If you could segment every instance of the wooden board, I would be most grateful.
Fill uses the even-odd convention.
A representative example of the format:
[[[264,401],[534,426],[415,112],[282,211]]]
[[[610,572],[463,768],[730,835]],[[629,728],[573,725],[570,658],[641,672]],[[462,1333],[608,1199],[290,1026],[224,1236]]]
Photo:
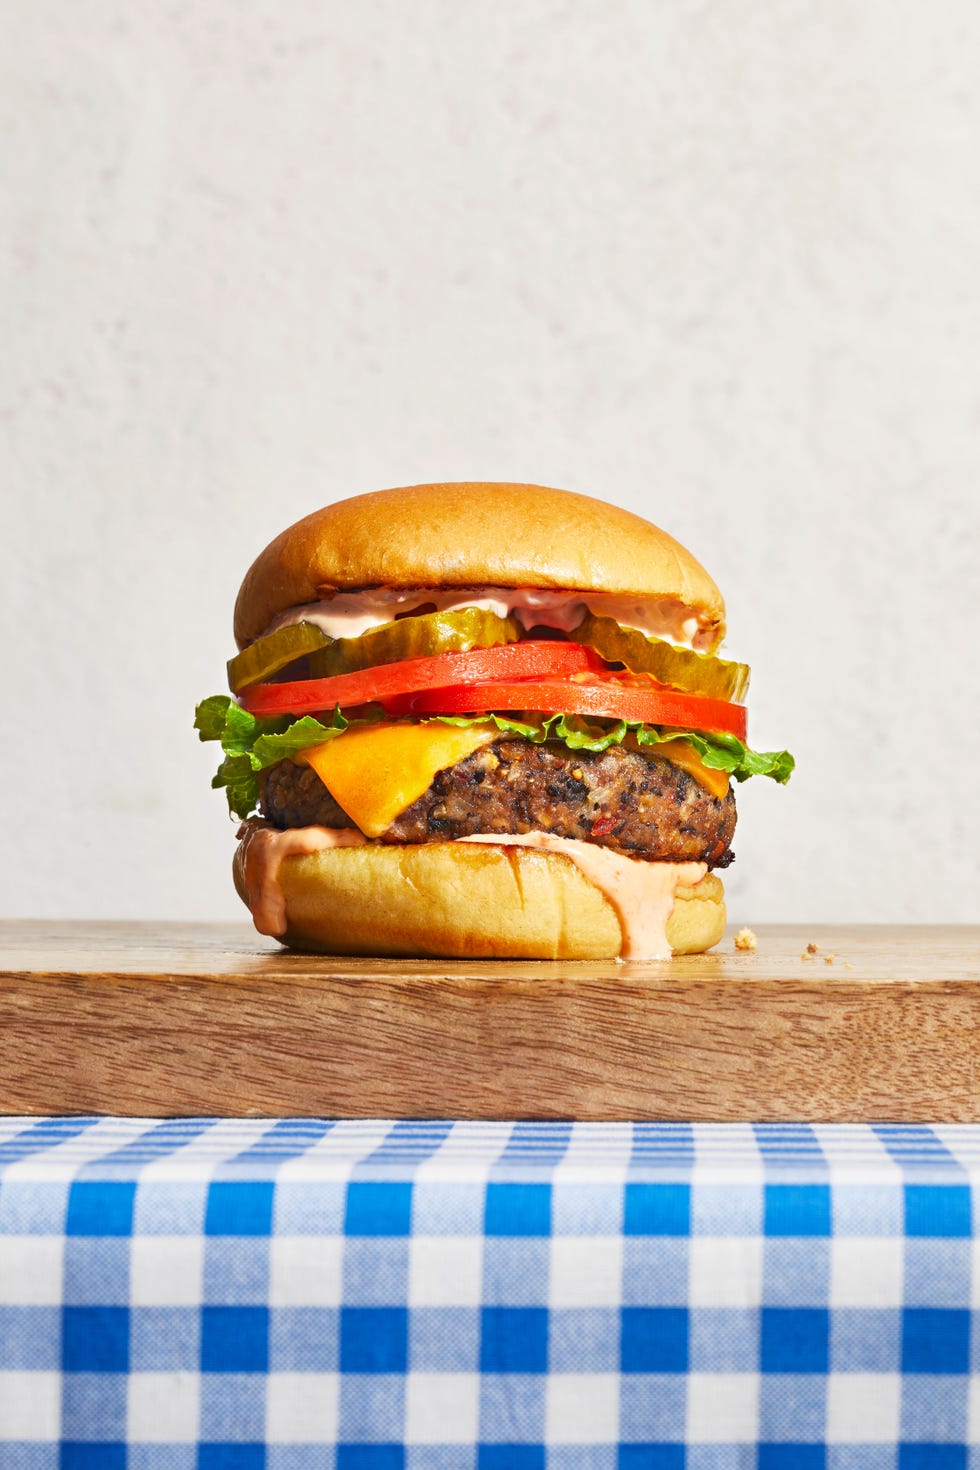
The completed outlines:
[[[735,952],[730,936],[714,953],[660,963],[424,962],[321,958],[288,953],[239,925],[0,923],[0,1112],[37,1114],[62,1113],[719,1120],[980,1121],[980,929],[760,927],[756,952]],[[820,946],[816,956],[803,957],[808,940]]]

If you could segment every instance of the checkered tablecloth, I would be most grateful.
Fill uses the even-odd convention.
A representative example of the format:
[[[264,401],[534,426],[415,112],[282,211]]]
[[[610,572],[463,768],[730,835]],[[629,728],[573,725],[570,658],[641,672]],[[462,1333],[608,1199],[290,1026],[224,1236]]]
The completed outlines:
[[[980,1470],[980,1345],[974,1309],[980,1295],[980,1258],[972,1237],[972,1191],[980,1175],[980,1128],[269,1121],[0,1120],[0,1467],[4,1470],[642,1470]]]

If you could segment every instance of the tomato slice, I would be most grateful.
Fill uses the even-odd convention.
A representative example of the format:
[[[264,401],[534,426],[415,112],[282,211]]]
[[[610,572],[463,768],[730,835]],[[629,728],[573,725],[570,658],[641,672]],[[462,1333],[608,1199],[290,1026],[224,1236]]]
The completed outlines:
[[[475,714],[513,710],[575,714],[632,721],[699,731],[729,733],[744,741],[747,729],[746,707],[641,682],[640,677],[590,673],[566,680],[542,678],[504,682],[488,681],[439,690],[427,689],[382,699],[386,712],[394,717],[412,714]]]
[[[647,675],[611,671],[592,649],[566,641],[526,640],[514,644],[407,660],[323,679],[255,685],[240,694],[241,705],[255,715],[302,714],[379,702],[392,717],[416,714],[475,714],[513,710],[574,714],[733,734],[744,741],[746,730],[745,706],[659,686]]]
[[[347,708],[419,692],[436,693],[462,685],[491,680],[522,680],[548,676],[569,678],[602,671],[607,667],[594,651],[576,643],[548,640],[526,640],[512,644],[405,660],[322,679],[256,685],[240,692],[240,704],[255,715],[293,714],[302,715],[336,707]],[[531,707],[523,697],[518,704]]]

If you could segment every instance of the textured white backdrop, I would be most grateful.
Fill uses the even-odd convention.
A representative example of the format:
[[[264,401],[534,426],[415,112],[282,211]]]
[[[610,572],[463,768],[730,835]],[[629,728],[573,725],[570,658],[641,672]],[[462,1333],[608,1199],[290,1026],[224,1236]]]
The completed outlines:
[[[664,524],[706,563],[729,598],[730,654],[753,664],[752,737],[794,749],[800,769],[786,790],[757,779],[741,789],[737,863],[726,880],[736,920],[976,920],[980,915],[977,628],[980,611],[980,9],[970,0],[661,0],[596,4],[535,0],[243,0],[0,1],[0,400],[4,781],[2,909],[6,914],[205,917],[239,916],[229,876],[233,832],[209,783],[214,754],[189,729],[195,699],[222,688],[233,598],[248,562],[283,525],[327,500],[387,485],[447,478],[537,479],[613,499]]]

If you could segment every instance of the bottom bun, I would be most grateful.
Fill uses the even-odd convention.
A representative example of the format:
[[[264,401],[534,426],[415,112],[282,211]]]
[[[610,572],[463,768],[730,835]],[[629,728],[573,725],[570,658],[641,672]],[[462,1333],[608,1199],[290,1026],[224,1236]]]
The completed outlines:
[[[667,938],[675,955],[702,953],[717,944],[723,936],[727,919],[723,883],[715,873],[708,873],[697,885],[678,887],[675,897],[675,904],[667,924]]]
[[[623,949],[623,928],[614,906],[568,857],[527,847],[456,843],[415,845],[370,845],[323,850],[284,859],[278,874],[286,905],[287,926],[279,941],[294,948],[327,954],[415,957],[566,959],[603,959],[619,957]],[[668,943],[675,954],[701,953],[721,940],[727,918],[721,879],[709,873],[695,886],[679,886],[666,929]],[[234,867],[237,891],[247,904],[240,845]]]

